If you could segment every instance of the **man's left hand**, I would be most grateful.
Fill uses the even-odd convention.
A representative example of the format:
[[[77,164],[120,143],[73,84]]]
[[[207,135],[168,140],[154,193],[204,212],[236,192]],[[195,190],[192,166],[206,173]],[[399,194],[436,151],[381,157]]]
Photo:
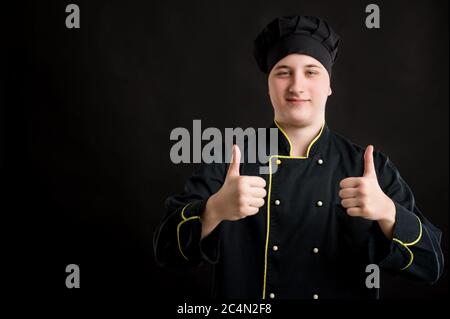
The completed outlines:
[[[393,201],[383,192],[378,183],[373,157],[373,146],[369,145],[366,149],[364,155],[364,173],[362,177],[351,177],[341,180],[339,195],[341,198],[341,204],[346,210],[348,215],[362,217],[366,219],[378,221],[382,227],[392,228],[395,221],[395,214],[396,210]]]

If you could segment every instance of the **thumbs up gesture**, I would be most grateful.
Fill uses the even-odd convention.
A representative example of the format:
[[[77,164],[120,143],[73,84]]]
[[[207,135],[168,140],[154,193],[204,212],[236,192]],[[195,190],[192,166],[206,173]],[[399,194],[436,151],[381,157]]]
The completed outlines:
[[[366,149],[364,155],[364,172],[362,177],[351,177],[341,180],[339,195],[341,199],[341,204],[346,210],[348,215],[362,217],[366,219],[375,220],[385,224],[393,224],[395,220],[395,206],[392,200],[383,192],[378,183],[373,157],[373,146],[369,145]]]
[[[224,183],[219,191],[210,197],[207,203],[205,213],[206,217],[212,218],[217,222],[225,220],[235,221],[248,216],[256,214],[265,203],[264,198],[267,194],[265,189],[266,183],[264,179],[258,176],[241,176],[239,172],[241,155],[238,145],[233,145],[232,154],[232,160],[229,166],[227,174]]]

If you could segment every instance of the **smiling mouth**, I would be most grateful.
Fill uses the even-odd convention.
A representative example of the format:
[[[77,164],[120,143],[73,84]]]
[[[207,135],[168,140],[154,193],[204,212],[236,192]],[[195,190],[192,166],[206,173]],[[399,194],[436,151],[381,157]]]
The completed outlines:
[[[287,102],[295,104],[302,104],[312,101],[309,99],[286,99]]]

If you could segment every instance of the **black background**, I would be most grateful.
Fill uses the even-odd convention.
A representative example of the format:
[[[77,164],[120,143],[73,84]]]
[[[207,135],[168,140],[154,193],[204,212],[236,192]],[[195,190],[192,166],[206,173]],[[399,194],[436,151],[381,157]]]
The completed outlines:
[[[325,18],[341,37],[339,57],[333,69],[332,94],[327,103],[327,124],[334,130],[360,145],[372,144],[390,157],[414,192],[419,209],[443,232],[442,246],[447,260],[448,250],[448,1],[376,1],[381,10],[381,29],[365,28],[366,1],[178,1],[38,1],[21,3],[4,29],[8,49],[3,63],[2,84],[2,180],[7,189],[4,193],[4,229],[13,233],[6,241],[11,257],[4,262],[20,272],[26,289],[44,290],[58,296],[74,294],[65,287],[65,265],[77,263],[81,271],[81,293],[111,292],[120,296],[135,292],[161,299],[208,296],[211,270],[208,266],[195,270],[158,269],[153,258],[152,235],[164,212],[164,201],[167,196],[182,190],[185,180],[197,166],[193,164],[174,165],[170,160],[169,151],[174,142],[169,140],[171,130],[180,126],[192,131],[192,119],[202,119],[202,127],[267,127],[274,117],[267,93],[266,78],[257,68],[252,56],[252,41],[263,26],[276,16],[290,14],[316,15]],[[382,274],[382,298],[443,298],[448,295],[448,266],[442,279],[433,286],[421,285]],[[81,29],[67,29],[65,7],[70,3],[78,3],[81,13]],[[32,269],[40,269],[29,279]]]

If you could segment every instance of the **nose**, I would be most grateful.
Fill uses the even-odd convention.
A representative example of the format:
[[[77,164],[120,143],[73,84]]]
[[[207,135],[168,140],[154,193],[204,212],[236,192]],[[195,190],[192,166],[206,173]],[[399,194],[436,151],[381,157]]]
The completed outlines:
[[[305,91],[304,84],[305,86],[305,82],[304,80],[299,72],[297,72],[293,74],[289,87],[289,92],[299,94],[304,92]]]

